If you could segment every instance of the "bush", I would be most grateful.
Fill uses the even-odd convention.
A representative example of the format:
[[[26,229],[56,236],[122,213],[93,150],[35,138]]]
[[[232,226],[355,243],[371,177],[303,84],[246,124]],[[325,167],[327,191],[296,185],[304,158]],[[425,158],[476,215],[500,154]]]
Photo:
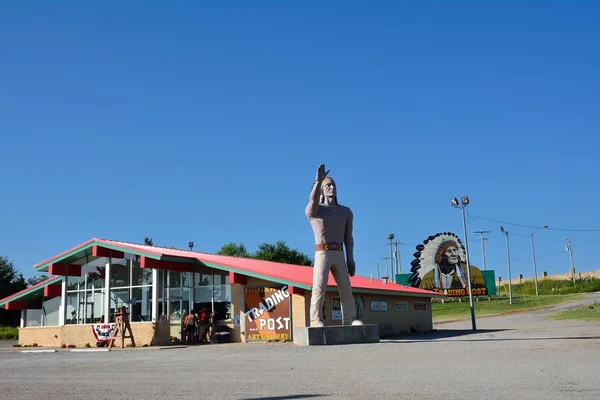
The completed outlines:
[[[14,340],[18,339],[19,334],[19,329],[16,327],[0,327],[0,340]]]
[[[538,277],[538,290],[540,295],[546,295],[584,293],[600,291],[600,278],[592,277],[581,279],[576,279],[575,283],[571,280],[560,280],[544,279]],[[513,291],[513,295],[531,296],[535,295],[535,283],[533,280],[529,280],[520,284],[518,283],[513,283],[512,287]],[[508,295],[508,283],[504,281],[502,286],[498,288],[503,295]]]

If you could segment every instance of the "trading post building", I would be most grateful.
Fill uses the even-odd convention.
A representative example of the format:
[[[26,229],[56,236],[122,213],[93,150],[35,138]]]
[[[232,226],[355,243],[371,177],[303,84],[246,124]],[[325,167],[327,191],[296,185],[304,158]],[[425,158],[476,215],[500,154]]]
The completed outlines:
[[[204,308],[214,314],[215,325],[228,331],[228,341],[237,342],[280,340],[292,341],[293,328],[309,326],[309,314],[313,267],[300,266],[142,245],[94,238],[35,265],[35,269],[51,276],[47,280],[1,300],[0,307],[21,311],[21,327],[19,331],[19,344],[51,347],[96,345],[100,338],[107,338],[114,327],[116,310],[126,307],[136,346],[164,346],[183,338],[183,318],[191,311],[197,312]],[[431,291],[354,275],[351,279],[357,313],[365,324],[379,324],[381,336],[408,332],[424,332],[432,330],[431,298],[446,296]],[[341,305],[334,279],[330,274],[325,309],[326,325],[342,324]]]

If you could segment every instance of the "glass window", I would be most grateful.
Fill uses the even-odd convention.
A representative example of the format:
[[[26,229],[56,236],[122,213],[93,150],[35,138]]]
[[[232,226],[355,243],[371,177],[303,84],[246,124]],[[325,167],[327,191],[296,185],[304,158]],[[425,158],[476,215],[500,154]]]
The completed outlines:
[[[129,265],[117,264],[111,264],[110,275],[110,281],[111,287],[125,287],[130,286],[130,269]]]
[[[85,272],[87,281],[87,289],[97,289],[105,287],[105,276],[106,266],[100,266],[88,265],[85,269],[87,270]]]
[[[83,289],[84,281],[81,276],[68,276],[67,279],[67,290],[78,290]]]
[[[55,297],[48,300],[44,301],[43,306],[43,312],[45,316],[45,320],[44,324],[47,326],[58,326],[59,322],[60,308],[60,297]]]
[[[143,287],[141,288],[133,288],[132,291],[130,320],[134,322],[147,321],[151,321],[151,317],[152,305],[151,301],[152,299],[152,287]]]
[[[103,318],[103,292],[99,291],[90,291],[86,292],[87,297],[86,310],[85,316],[86,320],[85,323],[89,324],[94,323],[100,323]]]
[[[124,306],[128,307],[128,303],[130,299],[129,289],[120,289],[110,290],[110,322],[115,322],[115,312],[117,308]]]
[[[78,301],[79,293],[68,293],[66,301],[66,311],[65,324],[77,324],[78,314],[77,316],[78,308]]]
[[[170,279],[169,283],[169,287],[172,288],[179,288],[181,285],[181,273],[179,272],[170,272],[169,275],[169,279]]]
[[[143,269],[139,267],[139,261],[133,261],[132,274],[132,280],[131,285],[134,286],[148,285],[152,285],[152,270],[148,268]],[[161,275],[159,272],[159,276]]]
[[[214,285],[218,285],[227,284],[229,283],[229,272],[227,271],[223,271],[214,269]]]

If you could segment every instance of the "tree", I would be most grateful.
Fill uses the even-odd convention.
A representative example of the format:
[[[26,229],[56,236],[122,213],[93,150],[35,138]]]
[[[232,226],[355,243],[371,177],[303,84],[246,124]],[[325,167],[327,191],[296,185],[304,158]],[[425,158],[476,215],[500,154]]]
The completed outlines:
[[[43,275],[36,277],[32,277],[27,279],[27,284],[29,288],[50,278],[47,275],[43,274]]]
[[[257,251],[253,254],[249,253],[244,244],[228,243],[221,247],[217,254],[220,255],[244,258],[250,258],[296,265],[311,266],[313,265],[313,261],[311,258],[295,249],[288,247],[284,241],[279,241],[274,244],[265,243],[259,244]]]
[[[252,256],[247,250],[243,243],[239,244],[233,243],[228,243],[223,245],[217,253],[219,255],[236,257],[245,258],[252,258]]]
[[[271,261],[295,265],[312,266],[314,261],[311,258],[295,249],[289,248],[284,241],[277,241],[276,244],[263,243],[258,246],[258,250],[254,253],[253,258],[262,260]]]
[[[153,242],[152,238],[146,237],[144,239],[144,244],[148,246],[153,246]]]
[[[18,273],[12,262],[10,262],[5,256],[0,256],[0,300],[26,288],[27,284],[22,274]],[[20,315],[19,311],[12,311],[0,310],[0,326],[5,325],[13,326],[18,324]]]

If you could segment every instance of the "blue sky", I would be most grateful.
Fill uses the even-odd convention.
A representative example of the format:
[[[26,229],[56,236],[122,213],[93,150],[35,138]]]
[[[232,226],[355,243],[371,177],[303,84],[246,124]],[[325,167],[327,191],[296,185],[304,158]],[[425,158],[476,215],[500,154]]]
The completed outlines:
[[[260,243],[280,240],[313,256],[313,237],[304,210],[318,163],[325,163],[338,185],[339,201],[354,210],[357,271],[362,275],[376,274],[374,264],[389,254],[386,237],[392,231],[404,245],[400,246],[402,265],[407,270],[416,245],[432,234],[451,230],[463,237],[460,211],[450,206],[450,197],[470,196],[468,235],[472,264],[482,265],[478,229],[490,230],[486,244],[487,267],[507,279],[506,244],[498,220],[510,231],[513,277],[533,275],[528,226],[550,225],[536,234],[538,272],[568,273],[569,261],[565,238],[571,237],[577,271],[600,269],[600,217],[598,210],[600,54],[599,4],[595,2],[533,2],[529,4],[465,2],[178,2],[4,2],[0,7],[0,149],[0,183],[0,254],[9,257],[26,276],[33,276],[35,263],[93,237],[139,242],[149,235],[157,245],[184,247],[193,239],[196,251],[215,252],[226,242],[243,242],[252,252]]]

